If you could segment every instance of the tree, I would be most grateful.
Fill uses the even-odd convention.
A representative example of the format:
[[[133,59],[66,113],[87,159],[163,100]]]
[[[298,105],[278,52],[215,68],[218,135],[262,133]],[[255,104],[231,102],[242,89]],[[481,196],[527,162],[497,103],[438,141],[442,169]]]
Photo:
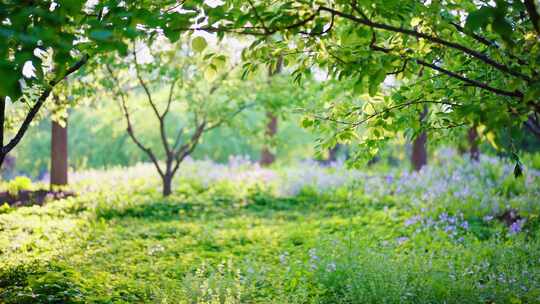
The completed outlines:
[[[467,137],[469,145],[469,150],[470,158],[474,161],[478,161],[480,156],[480,152],[478,142],[478,133],[476,129],[476,126],[472,126],[468,131],[467,133]]]
[[[7,1],[0,3],[0,37],[4,41],[0,46],[0,119],[0,166],[6,156],[20,141],[55,87],[70,75],[78,71],[85,66],[91,57],[98,57],[113,50],[125,55],[127,51],[126,39],[151,36],[160,31],[170,32],[171,27],[188,27],[195,12],[179,12],[175,10],[178,6],[177,1],[140,2],[113,0],[107,0],[92,4],[85,0],[63,1]],[[6,125],[11,125],[10,118],[6,116],[6,106],[8,102],[19,102],[27,104],[29,109],[16,130],[9,129]],[[13,130],[14,136],[6,142],[6,135]],[[171,37],[179,37],[179,31],[175,30]]]
[[[250,95],[235,74],[238,72],[228,63],[223,55],[208,53],[201,54],[207,43],[200,36],[191,40],[191,48],[184,44],[175,44],[157,53],[147,54],[152,56],[151,62],[142,63],[141,50],[133,49],[132,55],[126,58],[123,63],[114,65],[110,63],[105,65],[109,78],[104,81],[111,87],[123,113],[127,132],[134,143],[147,155],[154,165],[162,181],[163,187],[163,197],[172,194],[172,181],[184,159],[194,151],[204,134],[230,121],[238,114],[248,107]],[[146,103],[158,124],[158,131],[162,147],[162,153],[157,153],[151,148],[145,145],[137,134],[133,118],[134,109],[129,105],[134,96],[128,93],[138,89],[142,90]],[[145,50],[155,49],[159,45],[163,46],[166,42],[161,40],[149,47],[139,43],[138,47]],[[164,102],[158,102],[159,92],[164,88],[168,89]],[[133,81],[130,71],[134,74],[137,81]],[[174,131],[174,138],[168,137]],[[113,61],[122,61],[117,58]],[[174,118],[173,111],[177,114]],[[162,156],[163,162],[159,161]]]
[[[250,47],[252,58],[268,62],[282,55],[285,65],[295,69],[294,75],[299,79],[310,73],[314,65],[327,71],[328,75],[336,79],[351,79],[356,82],[352,88],[357,95],[367,93],[374,97],[380,90],[381,84],[390,76],[398,78],[400,85],[394,87],[383,105],[375,115],[362,112],[362,108],[343,108],[340,113],[330,109],[330,115],[322,118],[337,120],[351,127],[343,128],[342,132],[356,132],[361,125],[378,131],[360,141],[367,151],[375,151],[380,142],[393,137],[376,135],[388,132],[394,133],[413,128],[412,134],[420,134],[420,128],[438,136],[446,136],[474,125],[484,126],[486,133],[508,151],[512,152],[512,145],[503,142],[505,129],[520,128],[524,122],[530,131],[540,130],[536,116],[540,110],[540,64],[536,58],[540,52],[540,36],[538,8],[534,0],[481,2],[471,0],[458,2],[377,0],[359,1],[259,1],[238,1],[231,1],[213,10],[208,9],[209,22],[200,29],[248,34],[259,37]],[[416,113],[427,106],[429,114],[423,126],[418,123]],[[276,38],[269,41],[268,36]]]
[[[274,112],[276,110],[268,109],[266,112],[266,117],[268,121],[266,125],[265,138],[267,141],[271,140],[277,132],[278,124],[278,118]],[[260,163],[263,165],[268,165],[272,164],[275,160],[275,156],[270,150],[267,144],[263,148],[261,154],[261,158]],[[268,69],[268,74],[269,82],[271,82],[273,76],[281,72],[282,64],[282,60],[278,60],[274,69],[270,66]]]
[[[55,186],[63,186],[68,184],[68,140],[67,117],[58,118],[57,115],[53,115],[51,122],[51,155],[50,178],[50,183],[51,189]],[[59,106],[60,103],[56,94],[55,99],[55,103]]]
[[[414,170],[419,171],[423,166],[427,165],[427,150],[426,146],[427,140],[427,134],[425,131],[421,131],[421,133],[417,136],[415,138],[413,142],[411,157],[411,162]],[[425,120],[427,115],[427,108],[426,106],[420,114],[420,121]]]

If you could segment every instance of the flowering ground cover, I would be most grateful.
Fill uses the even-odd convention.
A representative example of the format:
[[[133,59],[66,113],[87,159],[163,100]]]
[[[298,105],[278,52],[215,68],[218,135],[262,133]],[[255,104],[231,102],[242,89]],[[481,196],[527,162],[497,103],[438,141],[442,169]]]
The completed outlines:
[[[186,161],[175,183],[174,195],[164,200],[159,194],[159,181],[147,164],[123,168],[72,174],[73,188],[80,195],[40,206],[14,208],[6,206],[0,207],[0,302],[13,303],[403,303],[540,303],[540,239],[538,235],[540,207],[540,172],[531,165],[522,178],[513,178],[512,166],[499,159],[485,156],[476,164],[449,151],[416,174],[403,168],[379,167],[362,171],[349,170],[339,163],[324,168],[316,163],[306,162],[286,167],[262,168],[242,158],[233,159],[227,164],[216,164],[209,161]]]

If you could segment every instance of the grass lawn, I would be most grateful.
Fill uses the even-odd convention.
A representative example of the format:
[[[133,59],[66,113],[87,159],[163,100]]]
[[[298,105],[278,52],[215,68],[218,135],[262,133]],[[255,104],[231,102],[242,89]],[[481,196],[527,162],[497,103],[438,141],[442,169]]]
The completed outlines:
[[[6,303],[387,303],[540,303],[540,245],[538,237],[538,199],[540,176],[515,181],[505,177],[505,164],[490,165],[464,170],[446,167],[425,172],[417,176],[405,175],[400,171],[348,181],[327,187],[308,181],[294,193],[280,194],[266,182],[256,183],[223,179],[205,183],[193,178],[179,178],[173,197],[162,199],[154,179],[133,179],[121,186],[111,186],[105,178],[102,189],[83,192],[80,196],[50,203],[42,207],[2,208],[0,216],[0,300]],[[500,216],[510,208],[520,215],[508,225]],[[342,172],[332,168],[316,171],[332,180]],[[291,177],[276,168],[276,180],[292,183]],[[500,168],[495,172],[483,172],[490,167]],[[462,194],[464,185],[470,186],[469,193]],[[240,170],[246,172],[260,170],[248,167]],[[444,186],[436,184],[452,180]]]

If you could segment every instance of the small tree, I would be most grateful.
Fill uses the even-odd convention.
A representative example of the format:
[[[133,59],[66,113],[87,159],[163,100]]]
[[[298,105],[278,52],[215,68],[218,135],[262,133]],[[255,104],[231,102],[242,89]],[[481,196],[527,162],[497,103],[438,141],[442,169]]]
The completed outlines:
[[[267,140],[271,140],[276,135],[278,126],[278,118],[275,113],[271,110],[266,110],[266,117],[268,121],[266,125],[265,136]],[[276,156],[272,152],[267,143],[263,148],[261,152],[261,158],[260,163],[263,165],[271,165],[275,160]],[[268,70],[268,74],[269,82],[271,82],[271,78],[276,74],[280,74],[282,65],[282,60],[283,59],[279,58],[274,70],[271,65]]]
[[[170,195],[172,190],[172,180],[184,159],[193,152],[205,133],[231,121],[234,117],[248,107],[249,92],[244,90],[239,77],[235,77],[236,69],[227,63],[225,56],[209,53],[201,54],[206,45],[202,38],[195,38],[192,43],[192,48],[182,44],[171,45],[157,54],[150,54],[148,46],[142,45],[139,50],[133,50],[132,55],[126,58],[124,62],[115,65],[109,64],[104,65],[110,77],[107,81],[121,108],[127,128],[127,133],[133,141],[150,159],[156,168],[162,180],[163,187],[162,192],[164,197]],[[134,100],[132,93],[142,90],[145,97],[146,105],[158,123],[159,136],[162,146],[162,153],[156,153],[153,148],[145,145],[137,134],[135,128],[136,121],[132,118],[134,110],[131,104]],[[157,97],[166,89],[166,98],[160,102]],[[146,51],[146,59],[141,58]],[[160,41],[161,47],[166,42]],[[152,49],[159,45],[153,44]],[[172,138],[168,134],[175,134]]]

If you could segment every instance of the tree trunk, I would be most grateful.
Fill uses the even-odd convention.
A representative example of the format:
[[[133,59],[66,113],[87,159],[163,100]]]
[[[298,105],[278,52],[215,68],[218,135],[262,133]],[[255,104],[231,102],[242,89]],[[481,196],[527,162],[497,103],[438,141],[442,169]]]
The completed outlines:
[[[411,158],[411,162],[415,171],[419,171],[421,168],[427,164],[427,153],[426,146],[427,138],[427,134],[424,130],[420,135],[414,139]],[[420,116],[420,120],[423,120],[427,114],[427,108],[426,106]]]
[[[265,136],[269,139],[273,138],[277,132],[277,125],[278,121],[276,116],[271,112],[269,111],[268,110],[266,114],[268,121],[266,128]],[[261,153],[261,159],[260,161],[261,165],[268,165],[272,164],[275,160],[275,155],[270,151],[269,147],[265,145]]]
[[[68,145],[67,138],[68,140],[67,120],[65,125],[67,126],[63,127],[58,123],[54,121],[52,122],[51,143],[51,166],[50,183],[51,187],[54,186],[60,185],[60,186],[68,184]]]
[[[421,168],[427,164],[427,152],[426,148],[427,136],[426,132],[423,132],[414,140],[413,145],[413,149],[411,159],[412,164],[415,171],[419,171]]]
[[[337,158],[338,152],[340,148],[341,144],[336,144],[334,147],[329,150],[328,161],[328,163],[332,163],[337,161]]]
[[[479,159],[480,151],[479,153],[478,140],[478,134],[475,125],[468,130],[468,139],[470,147],[469,152],[470,152],[470,156],[473,161],[478,161]]]
[[[4,144],[4,131],[5,111],[6,101],[4,96],[0,96],[0,169],[2,166],[6,155],[3,150]]]
[[[277,132],[277,125],[278,121],[276,115],[271,111],[267,111],[266,114],[268,121],[266,128],[265,134],[267,139],[272,139]],[[275,160],[276,156],[272,153],[266,144],[261,151],[261,156],[260,165],[266,166],[272,164]],[[268,70],[269,82],[271,77],[275,75],[280,73],[282,68],[283,58],[279,56],[274,71],[270,66]]]
[[[171,195],[172,191],[172,176],[169,174],[164,174],[166,175],[162,178],[163,184],[163,188],[162,193],[164,197]]]

